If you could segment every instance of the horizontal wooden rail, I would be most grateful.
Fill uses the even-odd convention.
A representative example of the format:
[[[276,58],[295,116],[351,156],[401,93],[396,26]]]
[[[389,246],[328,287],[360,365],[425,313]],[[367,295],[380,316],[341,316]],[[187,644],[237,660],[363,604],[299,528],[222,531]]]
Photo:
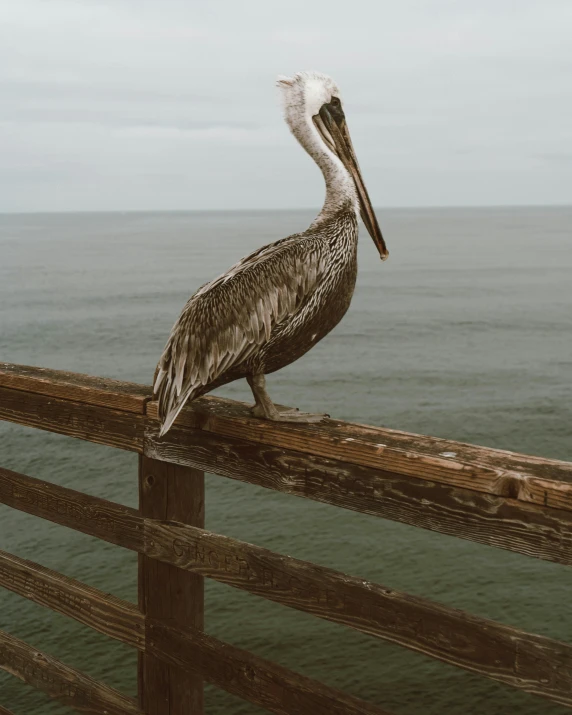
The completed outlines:
[[[144,415],[111,409],[105,407],[52,397],[42,394],[38,394],[0,387],[0,419],[109,446],[142,453],[143,443]]]
[[[252,418],[242,404],[207,396],[183,411],[175,427],[162,439],[157,438],[156,404],[151,401],[151,388],[112,380],[0,363],[0,418],[138,452],[160,460],[201,469],[280,491],[564,564],[572,564],[572,464],[387,430],[331,421],[324,426],[275,424]]]
[[[96,715],[143,715],[134,700],[45,654],[7,633],[0,631],[0,669],[6,671],[63,703],[84,713]]]
[[[372,468],[311,455],[288,449],[253,443],[188,427],[174,428],[162,439],[158,439],[156,428],[150,425],[146,431],[144,451],[146,456],[180,465],[193,467],[274,490],[432,530],[527,555],[572,566],[572,511],[552,509],[515,499],[493,495]]]
[[[136,551],[143,550],[143,522],[137,510],[30,477],[5,469],[0,467],[0,502],[19,510],[48,520],[109,542]]]
[[[572,511],[572,463],[519,454],[387,429],[329,420],[315,425],[298,425],[254,419],[243,403],[207,396],[196,401],[181,412],[176,424],[215,433],[219,435],[301,452],[453,486]],[[137,412],[144,411],[149,419],[157,420],[157,404],[150,401],[152,389],[140,385],[0,362],[0,387],[9,388],[19,396],[0,391],[0,418],[136,451],[142,451],[142,427],[145,422]],[[122,392],[137,403],[123,409],[134,417],[131,421],[119,417]],[[58,401],[41,402],[41,395],[73,403],[68,410]],[[81,411],[80,404],[86,407],[101,407],[102,411]],[[106,428],[103,416],[108,411],[111,423]],[[25,393],[35,394],[39,401],[23,397]],[[51,415],[50,404],[57,414]]]
[[[144,414],[146,402],[152,397],[150,387],[133,383],[39,367],[24,366],[7,363],[0,363],[0,386],[16,389],[118,410]]]
[[[199,672],[210,683],[279,715],[388,715],[387,711],[261,658],[249,652],[221,642],[206,634],[188,627],[176,630],[158,622],[151,622],[148,627],[149,650],[170,664]]]
[[[154,558],[198,573],[269,599],[402,645],[438,659],[481,674],[563,704],[572,705],[572,646],[475,616],[353,577],[191,526],[142,518],[134,510],[64,488],[0,469],[0,501],[61,524],[95,535],[103,534],[106,539]],[[46,508],[45,491],[49,485],[51,510]],[[105,519],[86,520],[86,515],[105,514]]]
[[[274,422],[254,418],[245,404],[208,396],[193,403],[181,412],[176,424],[196,428],[223,436],[298,451],[303,453],[342,461],[490,494],[514,498],[551,507],[572,510],[572,463],[527,456],[504,451],[392,430],[330,420],[308,426]],[[157,402],[148,402],[146,415],[157,420]]]
[[[37,564],[0,551],[0,586],[28,599],[74,619],[108,636],[140,650],[144,649],[145,628],[143,616],[136,606]]]

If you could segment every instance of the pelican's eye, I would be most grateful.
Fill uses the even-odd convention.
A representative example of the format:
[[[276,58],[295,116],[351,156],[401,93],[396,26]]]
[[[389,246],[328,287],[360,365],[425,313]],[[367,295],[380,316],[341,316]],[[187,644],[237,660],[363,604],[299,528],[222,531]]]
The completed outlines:
[[[344,113],[342,107],[341,100],[336,96],[332,96],[332,97],[328,106],[330,114],[335,122],[339,125],[345,120]]]

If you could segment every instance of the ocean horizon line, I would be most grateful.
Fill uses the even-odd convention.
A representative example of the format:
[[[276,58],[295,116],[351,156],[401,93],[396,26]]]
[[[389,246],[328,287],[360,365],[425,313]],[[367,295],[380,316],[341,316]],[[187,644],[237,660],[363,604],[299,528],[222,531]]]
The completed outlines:
[[[54,210],[36,210],[0,211],[0,216],[57,215],[98,215],[121,214],[217,214],[226,213],[230,214],[245,213],[286,213],[320,211],[320,207],[308,207],[258,208],[219,208],[201,209],[193,208],[151,209],[76,209]],[[374,206],[375,211],[426,211],[430,210],[441,211],[447,210],[510,209],[563,209],[572,208],[572,203],[536,204],[486,204],[432,205],[408,205]]]

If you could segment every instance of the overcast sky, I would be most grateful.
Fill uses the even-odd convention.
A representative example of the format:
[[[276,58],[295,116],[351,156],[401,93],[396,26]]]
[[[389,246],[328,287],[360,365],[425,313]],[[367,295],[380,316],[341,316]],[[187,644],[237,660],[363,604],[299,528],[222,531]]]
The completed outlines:
[[[342,89],[349,126],[373,203],[378,206],[549,204],[572,203],[572,0],[291,0],[279,3],[269,0],[16,0],[0,4],[0,211],[265,208],[318,207],[324,198],[321,174],[297,145],[283,121],[274,84],[276,75],[312,68],[332,75]]]

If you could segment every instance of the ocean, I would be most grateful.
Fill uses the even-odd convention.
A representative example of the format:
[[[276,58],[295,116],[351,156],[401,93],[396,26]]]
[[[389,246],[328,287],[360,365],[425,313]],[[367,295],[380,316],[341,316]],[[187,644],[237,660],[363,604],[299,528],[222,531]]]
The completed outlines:
[[[300,361],[269,377],[269,392],[275,401],[339,418],[572,461],[572,207],[536,208],[380,209],[377,214],[390,251],[390,260],[382,265],[365,229],[360,236],[358,285],[350,311],[338,327]],[[0,360],[149,383],[170,329],[190,294],[254,248],[305,228],[315,215],[308,211],[214,212],[40,214],[0,215]],[[209,475],[207,479],[206,525],[213,530],[547,636],[572,642],[572,569]],[[399,715],[513,715],[564,715],[564,708],[406,650],[213,582],[206,582],[206,629],[217,637],[370,700]],[[0,422],[0,466],[132,506],[137,500],[137,458],[134,454]],[[0,506],[0,548],[57,570],[125,599],[136,601],[136,556],[131,552]],[[132,650],[3,590],[0,594],[0,628],[130,695],[136,692],[136,656]],[[0,672],[0,703],[18,715],[56,715],[72,712],[6,674]],[[208,715],[249,715],[263,711],[209,686],[206,698]],[[238,383],[218,389],[217,394],[251,401],[247,385]]]

